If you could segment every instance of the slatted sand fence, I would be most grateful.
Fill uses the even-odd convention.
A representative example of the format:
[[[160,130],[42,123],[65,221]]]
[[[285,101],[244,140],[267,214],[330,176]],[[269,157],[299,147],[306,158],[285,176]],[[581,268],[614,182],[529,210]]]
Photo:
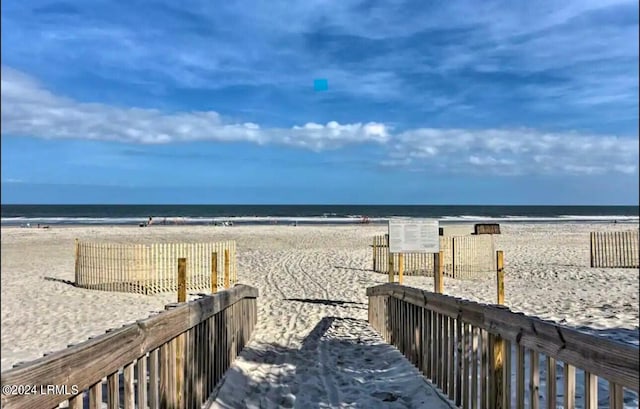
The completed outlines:
[[[495,249],[494,238],[490,235],[467,235],[465,236],[440,236],[440,249],[444,254],[444,276],[459,279],[470,279],[484,277],[496,270],[495,257]],[[404,253],[403,257],[404,269],[404,275],[423,276],[433,276],[434,266],[434,259],[432,254],[420,253]],[[373,237],[373,271],[388,274],[389,268],[388,235],[381,235]],[[399,253],[392,253],[394,270],[398,274],[399,260]]]
[[[395,346],[460,408],[551,408],[562,407],[566,409],[587,408],[608,408],[617,409],[638,407],[639,373],[639,347],[616,342],[600,336],[590,335],[547,321],[513,312],[503,306],[482,304],[420,289],[390,283],[367,288],[369,300],[369,322],[387,342]]]
[[[88,242],[76,241],[75,283],[78,287],[98,290],[152,294],[178,291],[177,258],[187,258],[187,290],[194,291],[211,289],[212,272],[217,271],[217,288],[229,287],[237,282],[236,241],[228,241],[201,243],[167,243],[137,244],[106,242]]]
[[[244,285],[238,285],[230,289],[189,302],[169,305],[161,313],[125,326],[31,362],[21,364],[1,374],[2,391],[1,402],[4,409],[41,409],[58,408],[60,404],[73,409],[118,408],[199,408],[212,400],[213,393],[227,370],[243,348],[250,340],[257,321],[257,289]],[[40,393],[40,386],[54,385],[56,393]],[[26,390],[32,386],[37,393],[16,393]]]
[[[623,231],[590,232],[590,263],[591,267],[620,268],[640,268],[639,255],[639,243],[640,229],[635,230]]]

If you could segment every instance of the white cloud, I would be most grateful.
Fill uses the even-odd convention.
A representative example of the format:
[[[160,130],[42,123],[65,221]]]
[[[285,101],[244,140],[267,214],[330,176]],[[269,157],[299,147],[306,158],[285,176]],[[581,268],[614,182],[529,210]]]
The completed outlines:
[[[342,125],[332,121],[325,125],[312,123],[282,129],[274,128],[264,129],[253,123],[228,123],[217,113],[212,111],[167,113],[152,109],[122,108],[95,103],[83,103],[54,95],[20,72],[2,66],[2,134],[51,138],[71,138],[113,141],[144,144],[163,144],[175,142],[202,141],[237,142],[250,142],[260,144],[275,143],[317,150],[340,148],[345,145],[371,142],[384,144],[390,135],[386,125],[374,122]]]
[[[517,129],[505,130],[499,129],[477,130],[453,129],[417,129],[404,132],[396,136],[390,154],[391,160],[382,164],[388,166],[396,166],[400,164],[415,169],[435,170],[450,173],[477,172],[508,175],[527,174],[579,174],[588,175],[614,172],[628,174],[632,174],[638,171],[638,138],[625,138],[603,135],[588,135],[573,133],[556,133],[542,132],[530,129]]]
[[[163,144],[196,141],[229,142],[245,142],[259,144],[278,144],[318,151],[335,149],[351,145],[370,143],[380,147],[386,157],[383,166],[419,171],[424,170],[451,173],[502,174],[577,174],[588,175],[610,173],[635,174],[638,169],[638,139],[609,135],[590,135],[566,132],[561,133],[545,132],[533,129],[458,129],[420,128],[394,133],[390,126],[378,122],[343,124],[332,121],[325,124],[309,123],[289,128],[267,128],[254,123],[229,123],[216,112],[183,112],[167,113],[153,109],[123,108],[94,103],[85,103],[54,95],[29,77],[8,67],[2,67],[2,135],[101,140],[140,144]]]

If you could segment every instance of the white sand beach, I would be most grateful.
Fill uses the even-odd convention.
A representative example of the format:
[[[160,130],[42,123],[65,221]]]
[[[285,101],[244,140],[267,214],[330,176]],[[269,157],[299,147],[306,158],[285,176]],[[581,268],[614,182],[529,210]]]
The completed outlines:
[[[374,235],[386,233],[386,225],[359,225],[355,226],[244,226],[224,227],[202,226],[108,227],[53,227],[49,229],[2,228],[1,292],[2,336],[1,358],[3,371],[20,361],[27,361],[144,317],[175,300],[175,294],[148,296],[87,290],[74,287],[68,283],[74,279],[74,238],[89,240],[114,240],[144,243],[175,241],[195,242],[234,239],[237,243],[239,282],[259,288],[259,321],[252,341],[233,366],[218,396],[217,407],[446,407],[433,389],[417,376],[418,372],[392,347],[386,345],[368,326],[366,288],[387,281],[386,275],[371,272],[371,240]],[[637,224],[568,224],[501,224],[502,234],[496,236],[496,248],[505,251],[506,304],[514,310],[577,327],[589,327],[593,332],[637,344],[639,324],[638,269],[594,269],[589,267],[589,231],[637,229]],[[485,279],[472,281],[445,280],[445,293],[482,302],[495,302],[496,290],[492,274]],[[405,285],[433,289],[432,278],[405,277]],[[340,347],[344,344],[352,345],[350,351]]]

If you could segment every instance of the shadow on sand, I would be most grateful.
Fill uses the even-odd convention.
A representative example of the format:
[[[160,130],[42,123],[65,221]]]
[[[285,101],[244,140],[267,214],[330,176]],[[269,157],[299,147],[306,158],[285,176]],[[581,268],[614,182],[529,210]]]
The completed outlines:
[[[372,269],[358,268],[354,267],[338,266],[333,266],[333,268],[340,269],[352,270],[356,271],[373,272],[375,271]]]
[[[339,407],[365,408],[406,407],[431,407],[438,409],[446,407],[440,396],[426,385],[419,371],[408,362],[397,349],[383,342],[372,342],[377,336],[366,320],[349,318],[325,317],[320,321],[303,341],[300,349],[285,347],[279,344],[253,342],[242,351],[241,359],[257,367],[252,373],[264,374],[260,382],[232,366],[227,372],[224,382],[230,388],[217,396],[216,404],[219,408],[270,407],[288,408],[301,407],[308,409]],[[234,385],[243,385],[242,391],[250,391],[249,396],[241,397],[233,389]],[[269,366],[271,370],[261,372],[261,365]],[[330,328],[332,333],[325,336]]]
[[[57,282],[69,285],[76,287],[76,283],[72,281],[68,280],[66,280],[54,277],[45,276],[44,279],[46,281],[50,281]]]
[[[342,307],[346,305],[350,306],[354,305],[358,305],[367,306],[367,304],[365,303],[349,301],[338,300],[318,299],[289,298],[283,300],[286,301],[301,302],[303,303],[318,304],[330,306],[338,306]],[[349,307],[354,308],[367,309],[367,307]]]

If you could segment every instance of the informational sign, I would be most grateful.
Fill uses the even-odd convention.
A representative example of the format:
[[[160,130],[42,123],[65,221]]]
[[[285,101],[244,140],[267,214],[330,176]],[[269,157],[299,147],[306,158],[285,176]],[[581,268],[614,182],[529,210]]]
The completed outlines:
[[[437,219],[389,219],[389,251],[392,253],[435,253],[439,252],[439,223]]]

